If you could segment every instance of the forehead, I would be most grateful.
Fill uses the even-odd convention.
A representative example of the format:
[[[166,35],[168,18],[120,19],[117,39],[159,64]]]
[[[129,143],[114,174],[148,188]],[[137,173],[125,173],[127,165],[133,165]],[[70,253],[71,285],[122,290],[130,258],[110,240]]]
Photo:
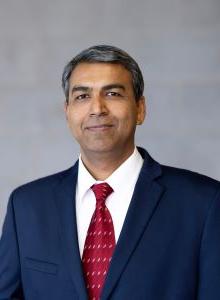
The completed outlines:
[[[120,83],[130,85],[132,85],[132,78],[130,73],[124,66],[120,64],[106,63],[79,63],[73,71],[70,77],[70,85],[87,84],[99,84]]]

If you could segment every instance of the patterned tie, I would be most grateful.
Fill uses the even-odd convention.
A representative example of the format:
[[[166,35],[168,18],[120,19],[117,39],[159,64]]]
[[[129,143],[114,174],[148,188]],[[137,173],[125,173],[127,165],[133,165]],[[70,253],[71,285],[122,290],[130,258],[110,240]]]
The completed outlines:
[[[85,243],[83,253],[82,260],[85,280],[88,293],[89,299],[93,300],[97,300],[99,299],[112,256],[115,246],[115,240],[114,229],[112,220],[111,215],[108,209],[105,204],[106,199],[114,190],[106,183],[102,183],[91,186],[96,198],[96,207],[89,226]]]

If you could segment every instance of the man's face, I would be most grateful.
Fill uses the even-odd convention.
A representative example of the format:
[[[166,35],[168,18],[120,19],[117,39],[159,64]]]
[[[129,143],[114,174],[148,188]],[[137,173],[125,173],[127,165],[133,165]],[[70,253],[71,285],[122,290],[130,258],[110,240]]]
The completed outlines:
[[[134,136],[136,125],[143,122],[145,114],[144,96],[137,101],[135,100],[131,75],[122,65],[106,63],[80,63],[74,70],[71,75],[69,83],[69,102],[65,105],[66,117],[70,128],[73,135],[80,145],[82,156],[100,153],[105,153],[123,155],[132,153],[134,146]]]

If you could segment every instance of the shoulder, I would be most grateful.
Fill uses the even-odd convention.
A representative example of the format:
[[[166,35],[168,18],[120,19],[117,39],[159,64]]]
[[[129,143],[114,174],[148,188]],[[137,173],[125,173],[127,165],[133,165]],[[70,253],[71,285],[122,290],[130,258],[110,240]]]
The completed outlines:
[[[208,188],[219,188],[220,186],[220,182],[212,178],[202,174],[189,170],[174,167],[163,165],[161,165],[161,166],[163,177],[164,182],[169,183],[180,185],[188,185],[192,187],[195,186],[204,186]]]
[[[67,169],[54,174],[49,175],[32,181],[24,184],[16,188],[11,194],[11,198],[29,198],[29,199],[52,193],[56,187],[57,186],[61,184],[66,178],[70,176],[74,176],[74,172],[77,166],[77,162],[74,166]]]
[[[158,180],[165,188],[169,194],[178,195],[178,199],[186,199],[184,200],[191,203],[196,202],[201,205],[201,201],[209,206],[213,200],[220,197],[220,182],[214,179],[209,177],[189,170],[183,169],[162,165],[161,166],[162,173],[161,176]]]
[[[199,190],[202,193],[206,191],[209,192],[214,192],[220,190],[220,182],[214,179],[204,175],[188,170],[170,166],[164,165],[160,163],[153,159],[145,149],[139,147],[138,149],[142,156],[144,160],[144,164],[142,169],[144,176],[146,175],[152,179],[156,179],[161,185],[170,190],[183,191],[194,191],[198,193]]]

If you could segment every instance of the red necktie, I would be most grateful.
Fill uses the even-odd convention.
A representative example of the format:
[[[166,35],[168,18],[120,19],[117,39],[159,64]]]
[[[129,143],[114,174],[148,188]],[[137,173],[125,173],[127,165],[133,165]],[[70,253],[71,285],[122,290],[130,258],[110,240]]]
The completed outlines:
[[[114,190],[106,183],[102,183],[91,186],[96,198],[96,207],[89,226],[85,243],[83,253],[82,260],[85,280],[88,293],[89,299],[93,300],[97,300],[99,299],[112,256],[115,246],[115,240],[114,229],[112,220],[111,215],[108,209],[105,204],[106,199]]]

